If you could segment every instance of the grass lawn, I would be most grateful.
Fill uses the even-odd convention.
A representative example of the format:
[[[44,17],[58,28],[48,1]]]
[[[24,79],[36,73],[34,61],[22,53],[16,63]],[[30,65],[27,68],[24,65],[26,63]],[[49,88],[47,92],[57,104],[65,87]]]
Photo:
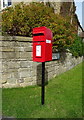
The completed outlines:
[[[2,95],[3,99],[2,109],[3,111],[3,116],[8,116],[18,118],[81,118],[82,116],[82,67],[84,63],[83,64],[81,63],[72,69],[56,77],[49,81],[48,85],[45,88],[45,105],[42,106],[41,103],[41,88],[38,86],[30,86],[25,88],[21,88],[3,89]]]

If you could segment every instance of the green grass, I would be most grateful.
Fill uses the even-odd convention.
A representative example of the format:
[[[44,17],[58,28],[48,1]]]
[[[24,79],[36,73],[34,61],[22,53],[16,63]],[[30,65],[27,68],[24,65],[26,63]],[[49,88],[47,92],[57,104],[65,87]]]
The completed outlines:
[[[72,69],[67,72],[64,73],[59,76],[56,77],[49,81],[49,82],[45,89],[45,105],[42,106],[41,103],[41,89],[39,86],[35,86],[23,88],[17,88],[7,89],[3,89],[2,98],[3,96],[3,106],[2,104],[3,112],[3,116],[9,116],[19,118],[81,118],[82,116],[82,63]]]

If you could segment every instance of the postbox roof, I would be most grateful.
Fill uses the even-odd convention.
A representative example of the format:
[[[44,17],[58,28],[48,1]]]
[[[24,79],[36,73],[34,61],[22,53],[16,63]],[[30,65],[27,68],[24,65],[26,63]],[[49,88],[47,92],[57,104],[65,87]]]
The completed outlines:
[[[45,33],[47,29],[49,31],[51,30],[44,26],[41,27],[39,27],[33,28],[33,34],[42,33],[46,34]]]

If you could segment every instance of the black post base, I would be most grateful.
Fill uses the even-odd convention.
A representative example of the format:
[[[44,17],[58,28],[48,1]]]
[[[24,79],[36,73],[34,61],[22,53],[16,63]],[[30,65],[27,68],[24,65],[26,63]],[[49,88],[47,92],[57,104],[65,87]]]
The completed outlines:
[[[45,62],[42,62],[42,92],[41,90],[42,94],[41,99],[41,104],[43,105],[44,104],[45,96]]]

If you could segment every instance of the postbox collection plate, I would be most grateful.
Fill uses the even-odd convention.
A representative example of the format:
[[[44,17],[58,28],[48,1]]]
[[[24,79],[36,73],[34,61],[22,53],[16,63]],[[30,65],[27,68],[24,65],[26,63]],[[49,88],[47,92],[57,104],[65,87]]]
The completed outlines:
[[[37,45],[36,48],[36,57],[41,57],[41,45]]]

